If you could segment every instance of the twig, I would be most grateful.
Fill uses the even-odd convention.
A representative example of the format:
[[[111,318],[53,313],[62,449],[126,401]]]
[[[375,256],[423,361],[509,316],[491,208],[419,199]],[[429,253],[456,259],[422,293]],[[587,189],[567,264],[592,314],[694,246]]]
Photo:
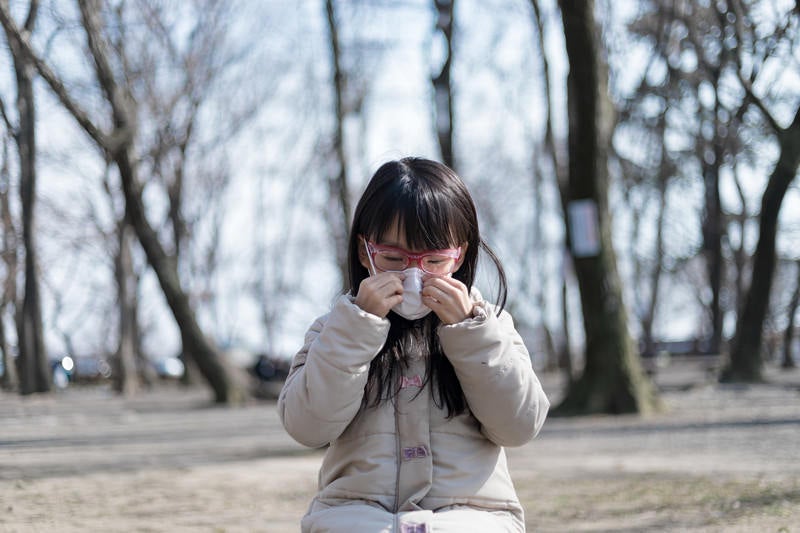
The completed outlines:
[[[29,41],[27,34],[22,32],[11,17],[7,1],[1,1],[0,6],[0,21],[9,39],[13,39],[23,52],[28,55],[40,75],[48,84],[61,102],[65,106],[88,135],[101,146],[105,148],[111,146],[110,137],[94,124],[85,110],[73,99],[64,85],[58,77],[52,70],[34,51]]]

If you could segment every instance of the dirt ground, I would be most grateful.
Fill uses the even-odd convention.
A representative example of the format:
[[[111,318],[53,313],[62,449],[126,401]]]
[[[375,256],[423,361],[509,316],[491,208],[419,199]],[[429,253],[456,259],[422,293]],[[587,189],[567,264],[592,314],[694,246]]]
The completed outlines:
[[[315,490],[316,474],[322,455],[299,447],[282,431],[273,401],[231,409],[210,406],[207,391],[164,387],[133,399],[120,399],[101,387],[75,388],[44,398],[0,394],[0,532],[104,531],[294,532]],[[525,508],[529,531],[721,531],[800,531],[800,371],[783,372],[767,368],[768,384],[728,387],[715,383],[700,360],[671,363],[656,376],[667,411],[650,417],[586,417],[549,419],[537,440],[523,447],[509,450],[509,466]],[[553,400],[562,392],[558,376],[542,375],[543,383]]]

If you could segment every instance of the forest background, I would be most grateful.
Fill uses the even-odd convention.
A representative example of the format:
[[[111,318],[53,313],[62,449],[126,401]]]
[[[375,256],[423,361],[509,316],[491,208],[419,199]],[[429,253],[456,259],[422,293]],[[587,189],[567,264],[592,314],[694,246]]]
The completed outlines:
[[[647,409],[620,399],[612,390],[642,389],[638,356],[654,357],[670,341],[688,341],[691,350],[727,359],[722,379],[759,381],[763,363],[792,366],[796,360],[795,317],[800,299],[800,190],[792,184],[800,156],[800,9],[797,2],[773,0],[570,2],[506,0],[468,1],[154,1],[0,2],[6,49],[0,64],[0,100],[4,128],[0,187],[3,233],[1,333],[5,387],[25,393],[50,391],[49,358],[101,356],[112,362],[119,390],[132,394],[147,377],[147,363],[184,353],[223,402],[238,397],[222,353],[263,353],[277,360],[289,359],[313,318],[325,312],[342,287],[346,232],[352,207],[370,174],[385,160],[416,154],[447,162],[463,176],[477,202],[484,236],[505,262],[510,284],[509,306],[540,370],[560,368],[586,389],[612,374],[611,390],[575,400],[574,409],[613,412]],[[597,331],[614,331],[620,340],[605,346]],[[599,321],[613,314],[614,328]],[[634,376],[617,379],[620,367]]]

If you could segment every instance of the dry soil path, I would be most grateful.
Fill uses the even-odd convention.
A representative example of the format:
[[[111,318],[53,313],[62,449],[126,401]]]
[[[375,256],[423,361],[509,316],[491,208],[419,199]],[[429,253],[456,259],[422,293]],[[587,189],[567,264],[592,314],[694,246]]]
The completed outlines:
[[[46,398],[26,398],[0,393],[0,532],[73,531],[133,531],[294,532],[314,489],[321,453],[303,449],[289,438],[280,427],[274,403],[258,403],[235,409],[209,407],[205,391],[183,391],[167,388],[126,401],[101,388],[75,389]],[[800,531],[800,370],[785,374],[770,369],[771,384],[752,386],[721,386],[707,379],[699,362],[673,364],[657,376],[668,411],[653,417],[588,417],[548,420],[539,438],[527,446],[509,451],[509,460],[531,531]],[[550,395],[557,398],[561,388],[556,376],[544,376],[543,382]]]

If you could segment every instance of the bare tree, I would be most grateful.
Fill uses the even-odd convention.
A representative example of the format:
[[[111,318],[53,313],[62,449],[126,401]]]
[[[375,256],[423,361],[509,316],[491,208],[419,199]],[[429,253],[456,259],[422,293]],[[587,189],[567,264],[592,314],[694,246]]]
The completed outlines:
[[[759,111],[770,132],[774,135],[779,151],[778,159],[771,173],[761,200],[758,242],[754,256],[750,283],[741,312],[737,321],[736,333],[730,351],[730,360],[720,378],[725,381],[758,381],[762,379],[762,366],[761,353],[764,321],[767,314],[776,261],[775,243],[778,226],[778,216],[784,197],[800,166],[800,106],[796,110],[789,126],[783,126],[762,96],[756,94],[753,88],[758,79],[765,61],[783,50],[796,51],[797,45],[794,41],[800,21],[800,13],[795,9],[777,25],[776,31],[763,41],[759,39],[751,12],[747,11],[748,6],[736,0],[730,0],[725,20],[736,40],[737,46],[730,51],[736,64],[736,74],[746,95],[746,103]]]
[[[79,0],[78,4],[97,83],[105,97],[111,116],[93,118],[82,108],[55,73],[33,50],[26,37],[13,22],[5,5],[0,10],[0,21],[9,36],[31,59],[36,68],[64,106],[101,150],[117,167],[125,198],[126,218],[133,227],[151,266],[154,270],[180,330],[185,349],[191,351],[205,379],[209,382],[217,402],[239,402],[243,396],[243,386],[235,380],[232,373],[222,362],[215,347],[205,336],[198,323],[188,297],[181,285],[175,258],[166,252],[157,234],[146,217],[138,168],[139,159],[136,147],[136,103],[124,76],[125,58],[118,55],[122,69],[111,66],[114,53],[104,32],[103,15],[108,13],[108,7],[98,0]],[[110,121],[112,128],[107,133],[99,124]]]
[[[723,320],[727,312],[741,319],[745,297],[747,272],[750,267],[746,239],[754,223],[749,208],[750,200],[742,187],[743,173],[766,166],[759,155],[764,122],[753,121],[755,105],[746,90],[734,90],[736,79],[742,76],[741,64],[747,64],[751,78],[747,83],[753,83],[772,53],[790,42],[786,30],[792,23],[790,18],[776,25],[776,31],[757,36],[749,14],[757,11],[760,17],[769,12],[764,3],[746,3],[731,1],[705,4],[693,2],[643,2],[641,13],[630,26],[631,32],[644,38],[653,51],[641,85],[634,96],[643,109],[657,101],[667,115],[667,133],[688,149],[667,151],[675,163],[676,177],[685,180],[703,180],[704,206],[701,223],[702,247],[698,250],[703,256],[706,268],[706,279],[697,286],[698,303],[708,311],[707,344],[702,347],[711,353],[724,353]],[[724,178],[733,183],[737,198],[723,205],[720,188]],[[649,116],[638,117],[640,131],[654,131],[652,111]],[[726,257],[733,259],[726,266]],[[738,207],[731,207],[738,199]]]
[[[135,395],[143,384],[150,384],[152,380],[148,366],[140,349],[140,330],[138,316],[138,298],[140,275],[134,269],[133,250],[135,235],[125,217],[123,201],[118,201],[118,196],[122,193],[112,184],[111,173],[113,163],[106,161],[102,179],[102,188],[113,220],[111,228],[105,228],[97,206],[92,196],[87,194],[88,217],[103,241],[104,259],[108,258],[115,282],[116,332],[116,346],[110,360],[113,390],[127,396]],[[71,325],[60,328],[62,337],[69,353],[76,353],[73,347]],[[61,296],[57,296],[56,310],[63,308]],[[50,292],[59,295],[57,287]]]
[[[537,189],[541,188],[541,178],[549,173],[554,175],[562,202],[561,211],[564,221],[566,208],[563,202],[567,195],[565,189],[568,179],[567,170],[559,154],[559,147],[556,142],[553,126],[552,112],[553,104],[551,94],[551,67],[547,56],[545,44],[545,26],[541,8],[538,0],[531,0],[537,36],[537,46],[542,63],[544,99],[545,105],[545,123],[544,140],[542,154],[536,158],[534,165],[534,173],[538,175],[535,179],[537,183]],[[566,264],[571,258],[565,253],[561,256],[564,264],[560,270],[560,296],[562,338],[559,354],[559,367],[563,368],[569,384],[573,379],[573,366],[571,348],[571,337],[569,321],[567,290],[567,270]],[[537,211],[535,215],[538,225],[542,214],[539,208],[535,207]],[[544,304],[540,301],[542,309]]]
[[[788,319],[786,328],[784,333],[782,367],[785,368],[794,368],[797,366],[794,360],[793,353],[793,345],[795,333],[795,316],[800,305],[800,261],[796,261],[797,271],[797,281],[790,300],[787,311],[787,315]]]
[[[570,69],[568,80],[569,129],[569,177],[566,194],[568,236],[580,290],[586,340],[585,366],[581,377],[570,385],[566,395],[556,411],[564,414],[596,412],[612,413],[649,412],[657,406],[657,397],[654,389],[642,370],[636,349],[627,329],[627,320],[611,237],[607,195],[609,178],[606,156],[613,124],[610,102],[607,97],[607,76],[602,59],[602,46],[594,16],[594,2],[581,0],[559,0]]]
[[[723,252],[727,223],[720,195],[721,174],[725,167],[733,164],[747,150],[737,136],[742,130],[742,115],[747,106],[741,106],[737,111],[725,103],[727,90],[724,77],[729,69],[730,55],[726,53],[727,25],[728,12],[719,4],[706,6],[676,6],[670,13],[676,23],[687,29],[689,35],[683,46],[691,47],[701,66],[695,73],[673,76],[676,82],[688,82],[699,99],[701,88],[711,88],[713,101],[699,106],[698,115],[699,127],[694,139],[696,160],[700,163],[704,188],[704,206],[702,226],[703,250],[706,260],[711,299],[708,305],[711,325],[709,352],[718,353],[722,352],[724,307],[723,294],[726,285]]]
[[[711,325],[710,352],[720,353],[722,340],[723,312],[721,304],[721,295],[723,284],[723,255],[722,246],[725,229],[720,191],[721,171],[726,153],[725,136],[721,132],[724,124],[723,113],[727,113],[721,101],[720,94],[725,89],[720,85],[725,62],[721,57],[709,58],[710,53],[702,51],[722,47],[724,32],[705,31],[698,52],[706,57],[705,81],[714,89],[713,106],[701,107],[701,119],[712,133],[698,138],[698,159],[701,163],[702,168],[705,197],[702,228],[703,238],[703,249],[706,261],[711,298],[709,309],[711,317]],[[720,23],[724,14],[717,13],[717,19]],[[712,26],[716,26],[709,16],[708,23]],[[696,25],[692,25],[690,31],[695,32]],[[709,43],[715,37],[717,42]]]
[[[740,205],[740,212],[728,216],[728,222],[731,229],[735,227],[735,231],[739,236],[737,245],[732,242],[730,228],[726,233],[728,237],[727,243],[733,259],[732,267],[734,271],[731,277],[735,280],[732,292],[732,301],[729,306],[734,310],[737,317],[740,313],[745,298],[746,288],[746,277],[745,273],[749,259],[746,247],[745,238],[748,224],[751,220],[749,201],[744,191],[738,167],[733,167],[733,179]]]
[[[748,3],[732,0],[706,5],[688,2],[646,4],[645,14],[634,23],[634,31],[656,38],[659,61],[666,67],[667,79],[656,91],[646,86],[643,98],[652,97],[652,93],[663,95],[672,114],[684,113],[683,126],[672,125],[673,132],[688,140],[694,147],[693,158],[701,170],[704,188],[704,207],[702,227],[710,301],[702,303],[708,307],[711,325],[710,350],[718,352],[723,342],[722,329],[727,293],[727,308],[737,314],[737,332],[731,350],[731,363],[722,378],[747,381],[760,379],[761,333],[768,306],[775,261],[775,236],[778,213],[787,187],[797,170],[795,121],[785,129],[777,123],[767,108],[773,98],[756,97],[751,88],[760,78],[766,63],[777,54],[796,48],[797,12],[775,18],[775,31],[764,33],[756,28],[754,13],[762,15],[771,11],[763,2]],[[759,242],[753,261],[749,296],[743,296],[746,263],[744,238],[748,221],[747,199],[741,188],[738,166],[752,164],[754,148],[745,139],[763,136],[760,124],[747,123],[751,108],[765,113],[767,127],[776,134],[781,154],[762,199]],[[740,198],[741,212],[730,216],[724,212],[720,195],[721,176],[724,170],[730,170]],[[724,246],[727,241],[734,259],[736,290],[729,290],[725,281]],[[734,229],[739,236],[738,247],[732,243],[726,228]],[[742,91],[731,91],[731,83],[738,78]],[[682,60],[692,56],[694,64]]]
[[[17,315],[20,379],[20,393],[25,394],[48,392],[52,386],[47,353],[44,340],[38,272],[38,261],[35,218],[37,173],[36,164],[37,149],[36,142],[36,110],[33,85],[35,68],[24,47],[5,30],[13,61],[16,78],[18,122],[15,129],[7,122],[17,145],[19,157],[19,174],[22,211],[23,243],[25,251],[25,285],[21,311]],[[27,15],[22,30],[28,34],[33,32],[37,19],[39,4],[37,0],[31,0]],[[4,11],[8,11],[7,0],[0,5]]]
[[[8,137],[3,136],[2,164],[0,164],[0,227],[2,227],[2,261],[5,277],[0,294],[0,348],[2,359],[3,373],[0,377],[0,387],[4,390],[15,390],[18,385],[18,380],[16,360],[11,354],[8,337],[5,328],[5,320],[8,309],[16,309],[17,293],[17,231],[11,214],[10,203],[11,181],[9,164]]]
[[[134,270],[131,250],[135,236],[133,229],[124,218],[118,221],[116,230],[117,242],[115,257],[114,273],[117,287],[117,297],[119,312],[118,345],[115,357],[116,372],[113,373],[115,390],[126,395],[132,395],[139,391],[140,379],[145,371],[142,354],[139,349],[139,326],[137,317],[138,301],[138,277]]]
[[[213,101],[214,92],[226,75],[241,64],[242,55],[226,53],[230,4],[213,0],[196,2],[197,18],[183,40],[172,29],[169,11],[162,3],[139,0],[149,35],[156,39],[164,53],[152,52],[140,75],[147,89],[138,98],[152,125],[153,134],[142,143],[144,171],[153,176],[153,185],[160,185],[167,200],[165,228],[162,239],[175,259],[181,280],[193,306],[201,306],[210,312],[213,325],[222,322],[216,314],[214,280],[219,264],[220,233],[224,215],[222,206],[231,176],[224,148],[257,113],[256,103],[262,99],[235,98]],[[182,356],[185,364],[184,383],[196,382],[197,369],[192,352],[184,347]],[[213,106],[216,110],[215,127],[207,128],[203,118]],[[166,88],[160,78],[163,69],[174,74]],[[148,52],[152,47],[146,40],[137,45]]]
[[[652,356],[656,355],[654,330],[654,326],[664,268],[665,242],[665,222],[667,210],[667,192],[674,169],[668,160],[657,158],[660,163],[655,180],[657,187],[655,198],[657,203],[656,212],[656,231],[652,263],[647,274],[639,273],[637,279],[646,278],[646,286],[636,291],[642,294],[640,301],[641,308],[642,344],[644,356]],[[663,137],[660,151],[661,157],[665,157],[668,152]],[[637,270],[643,269],[642,262],[637,260]]]
[[[626,154],[623,162],[631,176],[639,176],[630,181],[629,187],[645,186],[661,197],[665,179],[682,178],[696,180],[694,163],[699,167],[703,182],[704,206],[701,226],[703,255],[706,268],[706,287],[710,288],[710,299],[701,301],[701,305],[708,310],[709,337],[711,350],[718,354],[722,338],[723,310],[721,300],[724,282],[724,266],[722,245],[725,235],[725,223],[720,195],[720,173],[727,150],[726,139],[717,135],[723,111],[717,95],[722,67],[713,31],[708,30],[717,23],[713,10],[687,3],[673,3],[643,2],[638,17],[630,23],[628,29],[631,37],[646,40],[651,51],[637,88],[626,98],[620,121],[626,128],[636,131],[629,136],[653,140],[646,143],[631,143],[632,156]],[[652,355],[653,346],[652,329],[656,301],[651,299],[638,305],[643,329],[645,354]],[[652,259],[659,265],[651,270],[652,276],[644,283],[657,290],[663,263],[663,212],[659,215],[657,252]],[[707,55],[710,68],[687,71],[682,58],[688,54]],[[685,139],[689,149],[677,150],[670,147],[665,138],[677,135]],[[701,85],[714,90],[714,103],[698,97]],[[641,157],[642,144],[653,147],[651,157]],[[691,39],[681,38],[688,33],[693,34]],[[637,270],[642,262],[636,258]]]
[[[631,206],[632,226],[631,253],[634,266],[634,305],[641,327],[640,343],[643,356],[655,356],[654,327],[665,266],[665,227],[667,212],[667,194],[670,182],[679,174],[679,161],[684,160],[686,154],[669,149],[667,137],[670,130],[667,118],[670,98],[675,94],[674,84],[676,69],[668,65],[663,81],[654,86],[650,71],[654,63],[663,61],[671,42],[672,26],[664,22],[662,13],[657,12],[649,17],[645,16],[635,20],[632,25],[634,32],[643,32],[656,42],[636,88],[631,95],[625,97],[618,108],[619,116],[617,132],[626,140],[617,143],[625,147],[614,151],[614,158],[622,174],[625,203]],[[643,220],[652,210],[651,203],[655,203],[655,238],[649,253],[642,253]],[[629,138],[636,138],[638,142],[629,142]]]
[[[335,122],[332,143],[332,167],[328,178],[330,230],[332,235],[342,282],[348,279],[347,242],[352,209],[349,195],[348,174],[348,160],[345,149],[344,124],[349,111],[347,107],[347,75],[343,66],[342,49],[336,8],[334,0],[326,0],[326,18],[328,27],[329,43],[334,100]]]
[[[453,91],[451,76],[451,72],[453,61],[453,37],[455,8],[456,0],[433,0],[436,11],[436,31],[440,32],[446,46],[444,59],[440,70],[431,78],[434,100],[434,121],[438,143],[442,156],[442,162],[452,168],[456,165],[453,142],[454,130]]]

